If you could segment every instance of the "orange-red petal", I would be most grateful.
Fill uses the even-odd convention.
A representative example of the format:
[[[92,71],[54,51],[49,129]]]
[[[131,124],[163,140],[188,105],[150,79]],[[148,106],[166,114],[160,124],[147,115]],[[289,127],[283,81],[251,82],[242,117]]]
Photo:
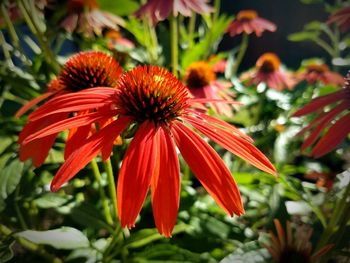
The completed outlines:
[[[159,170],[159,145],[157,145],[157,139],[156,130],[153,123],[145,121],[139,128],[130,144],[130,145],[124,157],[120,171],[117,188],[118,213],[122,227],[126,227],[130,228],[134,226],[135,222],[145,200],[151,181],[152,176],[156,173],[159,173],[158,168]]]
[[[252,144],[244,139],[232,134],[225,130],[218,127],[202,121],[194,117],[189,116],[183,118],[206,136],[229,151],[247,161],[258,168],[266,172],[271,174],[276,175],[276,170],[267,157]]]
[[[90,162],[93,158],[97,156],[101,149],[104,145],[113,144],[115,139],[126,127],[129,123],[130,119],[125,117],[121,117],[90,137],[89,138],[84,145],[72,153],[69,157],[60,168],[53,180],[51,184],[51,191],[57,191],[63,184],[69,180],[78,172]]]
[[[240,215],[244,213],[244,209],[242,203],[239,191],[235,182],[230,172],[220,157],[210,145],[205,142],[202,138],[183,124],[177,121],[172,126],[171,130],[173,134],[177,145],[183,157],[193,172],[204,187],[214,199],[226,212],[232,216],[235,214]]]
[[[154,216],[156,226],[159,232],[167,237],[170,237],[176,221],[179,206],[180,188],[180,172],[179,163],[174,142],[168,131],[162,127],[160,127],[157,134],[159,145],[159,173],[154,174],[151,181],[152,199],[153,214]]]

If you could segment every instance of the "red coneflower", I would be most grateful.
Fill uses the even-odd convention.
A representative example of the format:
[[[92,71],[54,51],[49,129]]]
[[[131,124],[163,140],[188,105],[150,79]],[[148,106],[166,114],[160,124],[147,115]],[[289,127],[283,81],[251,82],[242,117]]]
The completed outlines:
[[[101,152],[103,161],[111,155],[113,140],[131,125],[136,125],[137,129],[123,160],[118,180],[118,213],[122,226],[133,227],[149,189],[151,186],[153,211],[156,225],[160,233],[170,237],[175,222],[179,204],[180,183],[179,168],[176,146],[191,169],[207,191],[225,211],[231,215],[241,215],[244,211],[237,186],[230,172],[214,149],[200,136],[187,126],[190,125],[226,149],[246,160],[260,169],[272,174],[276,173],[275,169],[269,161],[252,143],[251,138],[225,122],[194,110],[191,105],[204,101],[190,98],[187,88],[173,75],[165,69],[155,66],[139,66],[124,74],[120,79],[116,89],[96,88],[57,97],[35,111],[31,117],[33,123],[49,119],[53,116],[73,110],[83,111],[95,109],[95,111],[84,116],[76,116],[45,127],[26,139],[30,141],[45,137],[68,128],[85,126],[97,121],[114,117],[114,121],[102,128],[86,140],[83,145],[71,154],[56,174],[51,185],[51,190],[56,191]]]
[[[222,70],[222,65],[210,65],[208,62],[202,61],[198,61],[190,64],[186,70],[184,80],[192,95],[196,98],[202,98],[214,100],[232,100],[234,93],[228,89],[233,85],[229,82],[221,80],[217,80],[216,75],[216,71],[213,69]],[[229,105],[225,103],[220,102],[218,103],[211,103],[213,110],[219,114],[223,114],[229,117],[233,116],[232,115],[232,109]],[[222,60],[218,63],[222,64]]]
[[[98,4],[96,0],[68,0],[67,6],[68,10],[68,16],[62,21],[61,25],[67,32],[71,33],[76,31],[90,37],[95,34],[99,36],[104,28],[108,28],[117,30],[119,25],[123,26],[125,21],[121,18],[108,12],[101,11]]]
[[[232,21],[227,30],[227,31],[231,37],[241,34],[243,32],[247,34],[252,34],[253,32],[259,37],[261,36],[264,31],[268,31],[272,32],[276,31],[277,28],[275,24],[269,21],[258,16],[257,12],[254,10],[242,10],[237,14],[236,18]]]
[[[207,14],[213,11],[213,8],[207,4],[208,0],[165,0],[161,1],[155,0],[148,0],[147,3],[142,6],[136,13],[137,16],[144,16],[146,15],[150,17],[153,24],[164,20],[171,15],[177,16],[178,12],[184,16],[191,16],[193,12],[200,14]]]
[[[281,67],[281,63],[279,58],[276,54],[272,53],[265,53],[257,59],[256,68],[244,74],[242,74],[241,78],[243,81],[248,80],[249,85],[253,84],[257,85],[261,83],[265,83],[270,88],[281,91],[286,88],[292,89],[295,84],[295,80],[293,78],[291,74],[285,71]]]
[[[334,23],[339,27],[341,31],[346,32],[348,32],[350,28],[350,6],[348,6],[340,9],[330,16],[327,22],[328,23]]]
[[[31,108],[47,98],[51,99],[61,94],[70,93],[89,88],[96,87],[114,87],[122,71],[118,63],[110,56],[101,52],[89,51],[87,52],[81,52],[68,59],[64,66],[62,71],[57,79],[52,80],[48,86],[48,91],[42,95],[30,101],[25,105],[16,113],[16,117],[20,117]],[[73,108],[72,111],[55,115],[49,119],[35,122],[31,122],[29,116],[29,121],[23,129],[19,136],[20,150],[19,152],[21,161],[31,158],[35,167],[40,166],[44,161],[58,134],[53,134],[47,137],[28,142],[26,142],[27,137],[40,130],[47,125],[63,120],[69,117],[69,113],[75,113],[76,112]],[[83,140],[89,135],[90,129],[90,127],[83,127],[77,130],[71,129],[66,143],[65,156],[67,157],[76,146],[78,142]],[[84,112],[79,112],[78,115],[84,115]]]
[[[289,221],[286,222],[286,233],[284,230],[279,220],[275,218],[274,223],[277,231],[277,235],[273,233],[270,234],[271,239],[271,243],[269,245],[263,244],[271,255],[274,262],[279,263],[292,263],[296,262],[311,263],[317,262],[321,256],[325,255],[334,245],[327,245],[319,250],[312,253],[313,248],[310,240],[313,231],[312,228],[304,226],[299,226],[296,230],[295,237],[292,233],[292,228]]]
[[[336,72],[331,71],[327,65],[322,63],[312,63],[305,66],[298,75],[297,78],[300,80],[305,80],[310,84],[314,84],[319,81],[320,82],[326,85],[330,84],[333,85],[338,86],[342,86],[344,83],[344,79],[341,75]]]
[[[310,131],[309,135],[306,139],[301,148],[304,150],[316,142],[321,136],[323,130],[328,129],[322,138],[315,145],[311,152],[311,156],[318,158],[326,154],[336,148],[347,135],[350,131],[350,127],[349,123],[350,119],[350,72],[346,75],[344,87],[340,90],[327,95],[322,96],[315,99],[293,114],[294,117],[298,117],[312,113],[318,113],[318,116],[308,125],[299,132],[300,135]],[[331,110],[324,108],[328,108],[332,106]]]

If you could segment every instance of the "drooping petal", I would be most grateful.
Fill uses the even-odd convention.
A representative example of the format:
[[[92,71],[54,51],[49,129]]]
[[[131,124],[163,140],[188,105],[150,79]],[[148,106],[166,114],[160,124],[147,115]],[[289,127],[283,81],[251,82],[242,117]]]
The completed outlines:
[[[77,149],[79,148],[84,144],[86,140],[89,135],[91,129],[91,125],[85,125],[87,126],[82,126],[77,128],[73,128],[69,129],[68,137],[67,137],[65,145],[64,154],[64,159],[67,160],[70,155]]]
[[[305,115],[315,111],[324,107],[325,106],[343,99],[345,96],[347,91],[344,89],[330,94],[319,97],[313,100],[302,108],[293,114],[293,117],[297,117]]]
[[[71,112],[88,110],[101,107],[110,102],[111,97],[117,90],[110,88],[91,88],[73,93],[65,94],[57,96],[46,103],[29,115],[29,120],[33,121],[37,119],[42,118],[46,116],[58,113],[67,112]]]
[[[334,149],[347,135],[350,131],[350,113],[348,113],[348,114],[339,119],[328,131],[324,136],[316,145],[312,151],[311,155],[317,158],[318,158],[326,154]]]
[[[244,213],[244,209],[242,203],[239,191],[235,182],[230,172],[214,149],[209,145],[198,135],[192,131],[183,124],[177,121],[176,120],[171,128],[173,134],[177,145],[183,157],[193,172],[207,191],[214,199],[226,212],[232,216],[235,214],[240,215]]]
[[[253,142],[253,139],[247,135],[242,132],[238,129],[232,125],[224,121],[217,118],[215,118],[200,112],[191,110],[189,108],[188,112],[195,116],[197,118],[202,119],[206,123],[217,126],[224,129],[228,132],[229,132],[250,142]]]
[[[340,113],[346,109],[350,107],[350,102],[344,101],[344,102],[325,114],[324,117],[322,114],[321,117],[322,117],[317,124],[317,127],[315,127],[307,138],[304,142],[301,148],[303,150],[304,150],[315,142],[322,131],[329,123],[331,123],[334,118]],[[311,124],[306,127],[307,129],[307,127],[311,128],[313,126],[309,126],[314,123],[312,122]]]
[[[29,142],[31,143],[25,144],[20,146],[19,155],[19,160],[24,161],[30,158],[32,159],[32,162],[35,167],[38,167],[42,165],[48,155],[51,148],[57,136],[57,134],[52,134],[52,135],[39,139]]]
[[[90,137],[83,146],[73,152],[61,167],[55,176],[51,184],[51,191],[57,191],[63,184],[69,180],[78,172],[90,162],[93,158],[97,156],[101,149],[106,145],[113,144],[115,139],[126,127],[129,123],[131,119],[124,117],[120,117],[119,119],[113,122],[96,133]]]
[[[156,226],[159,232],[167,237],[170,237],[174,226],[176,222],[177,214],[179,206],[180,188],[180,171],[179,164],[174,142],[167,130],[162,127],[160,127],[157,133],[159,144],[159,173],[154,174],[151,181],[152,199],[153,214],[154,216]]]
[[[53,95],[55,93],[53,92],[47,92],[35,98],[28,102],[16,112],[15,117],[18,118],[22,116],[25,113],[31,108],[47,98]]]
[[[51,134],[57,133],[65,130],[66,129],[74,128],[76,127],[85,126],[89,124],[93,124],[95,122],[99,121],[100,119],[104,119],[109,116],[113,116],[115,113],[115,111],[102,111],[104,112],[97,111],[99,112],[94,112],[83,115],[79,115],[69,118],[62,120],[47,126],[28,136],[24,141],[24,142],[28,142],[35,139],[42,138]],[[48,116],[47,119],[51,119],[51,116]],[[40,118],[37,122],[41,122]],[[32,122],[35,123],[35,121]]]
[[[118,213],[122,227],[126,227],[130,228],[134,226],[137,217],[145,200],[151,181],[152,176],[159,173],[159,140],[159,135],[157,135],[155,125],[147,121],[145,121],[139,128],[130,144],[130,145],[124,157],[120,171],[117,188]]]
[[[41,130],[40,129],[47,126],[66,118],[68,114],[62,113],[50,116],[52,118],[45,118],[40,120],[36,122],[31,122],[27,123],[21,132],[19,136],[18,143],[20,144],[19,155],[21,161],[27,160],[27,159],[31,158],[35,167],[40,166],[45,160],[57,136],[57,133],[52,134],[48,137],[34,140],[28,143],[23,142],[27,139],[27,137],[34,133]]]
[[[223,129],[214,126],[209,123],[205,123],[202,121],[191,116],[182,117],[206,136],[229,151],[247,161],[258,168],[266,172],[271,174],[276,175],[276,171],[274,167],[265,155],[257,149],[254,145],[247,141],[235,135],[230,133]]]

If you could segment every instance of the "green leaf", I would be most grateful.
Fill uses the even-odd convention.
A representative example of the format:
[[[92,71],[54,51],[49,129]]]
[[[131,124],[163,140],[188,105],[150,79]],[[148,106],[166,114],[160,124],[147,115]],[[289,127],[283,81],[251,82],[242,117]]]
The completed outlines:
[[[13,141],[10,137],[0,136],[0,154],[2,154],[6,149]]]
[[[184,70],[189,66],[189,64],[195,61],[207,59],[210,52],[216,45],[221,39],[233,17],[227,17],[229,16],[221,15],[208,31],[202,39],[200,39],[198,43],[193,46],[193,48],[186,50],[181,57],[182,58],[181,65]]]
[[[322,24],[322,23],[318,21],[314,21],[312,22],[311,22],[305,25],[304,28],[307,30],[321,30]]]
[[[112,1],[108,0],[98,0],[101,9],[115,14],[121,16],[126,16],[131,14],[135,12],[139,7],[140,6],[137,1],[131,0],[116,0]]]
[[[17,159],[14,159],[9,165],[5,166],[5,168],[0,171],[0,198],[4,199],[5,200],[16,188],[21,179],[23,168],[23,163],[21,162]]]
[[[267,250],[258,246],[257,242],[248,242],[223,259],[220,263],[231,263],[235,262],[254,263],[264,263],[269,262],[268,259],[270,258],[269,254]]]
[[[39,198],[34,200],[34,201],[39,208],[45,208],[43,209],[52,208],[56,208],[60,207],[66,203],[71,199],[71,197],[66,195],[64,196],[62,196],[56,193],[46,193]]]
[[[302,32],[294,33],[289,35],[288,38],[288,40],[296,42],[311,40],[315,40],[319,35],[319,32],[304,32],[304,31]]]
[[[83,233],[78,230],[74,228],[68,227],[60,227],[62,228],[52,230],[42,231],[38,231],[28,230],[21,232],[15,234],[16,236],[24,238],[36,244],[49,245],[57,249],[64,249],[71,250],[79,248],[89,247],[89,242],[87,238]]]

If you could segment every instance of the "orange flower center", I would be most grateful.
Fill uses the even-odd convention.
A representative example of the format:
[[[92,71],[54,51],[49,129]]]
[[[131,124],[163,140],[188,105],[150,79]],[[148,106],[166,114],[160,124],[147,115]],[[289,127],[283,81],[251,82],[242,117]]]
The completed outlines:
[[[153,121],[156,125],[169,123],[176,118],[181,115],[188,106],[189,95],[186,87],[173,75],[165,69],[157,66],[138,66],[122,76],[118,84],[117,88],[119,92],[116,101],[116,105],[120,110],[122,115],[131,117],[140,124],[146,120]]]
[[[252,10],[244,10],[240,11],[237,15],[237,19],[240,21],[249,21],[255,19],[258,15],[256,11]]]
[[[95,9],[99,7],[97,1],[95,0],[68,0],[68,9],[69,13],[79,13],[84,11],[84,9],[90,10]]]
[[[328,71],[329,71],[329,67],[325,64],[312,64],[307,66],[307,72],[312,73],[322,74]]]
[[[110,29],[106,31],[104,35],[106,39],[107,38],[114,40],[118,40],[122,37],[120,32],[117,31],[112,29]]]
[[[280,60],[276,54],[272,53],[265,53],[257,60],[256,65],[256,66],[260,72],[265,73],[271,73],[277,71],[279,68],[281,63]]]
[[[189,88],[199,88],[203,87],[207,85],[212,81],[216,79],[216,75],[211,66],[206,62],[202,61],[197,61],[199,62],[194,62],[190,64],[186,71],[186,73],[184,79],[186,83]]]
[[[97,87],[114,87],[117,83],[122,71],[117,61],[112,57],[104,53],[95,51],[88,51],[86,52],[81,52],[71,57],[65,64],[62,71],[58,77],[60,84],[65,89],[72,92],[77,91],[88,88]]]

